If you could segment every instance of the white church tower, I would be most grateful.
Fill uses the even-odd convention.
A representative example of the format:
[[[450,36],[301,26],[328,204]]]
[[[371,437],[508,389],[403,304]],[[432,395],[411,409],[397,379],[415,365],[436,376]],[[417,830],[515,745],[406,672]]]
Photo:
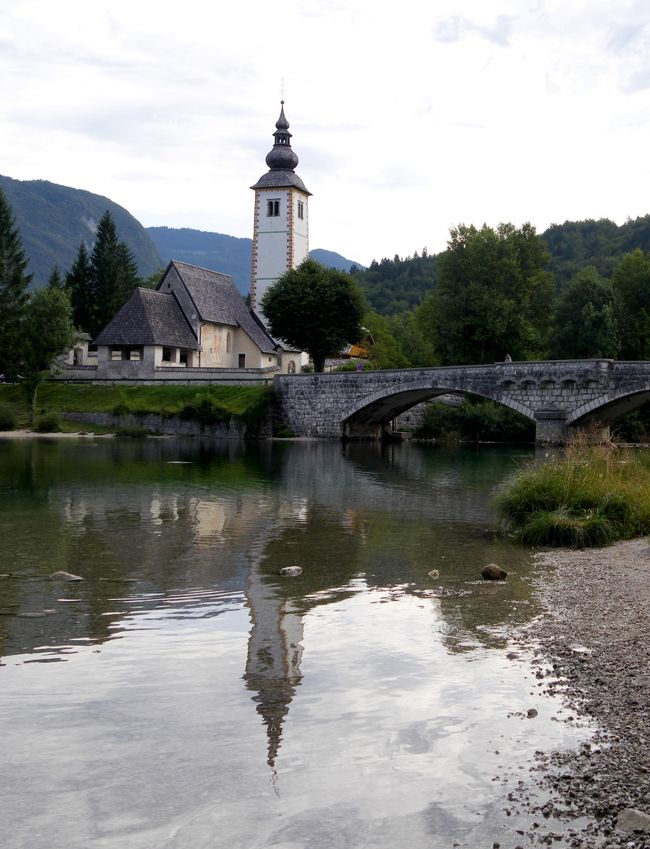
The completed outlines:
[[[275,143],[265,159],[270,170],[251,187],[255,192],[254,227],[252,254],[251,308],[259,313],[260,300],[267,288],[286,271],[299,265],[308,255],[308,199],[311,194],[294,171],[299,161],[290,144],[291,135],[284,111],[284,101],[281,101],[281,111],[274,134]]]

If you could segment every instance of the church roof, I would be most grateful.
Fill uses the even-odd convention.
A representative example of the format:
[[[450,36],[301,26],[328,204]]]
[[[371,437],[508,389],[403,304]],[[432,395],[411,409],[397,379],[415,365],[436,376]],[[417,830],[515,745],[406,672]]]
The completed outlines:
[[[276,130],[273,135],[275,140],[273,147],[266,157],[266,162],[270,170],[257,181],[251,188],[255,189],[266,188],[296,188],[308,195],[311,195],[300,178],[293,172],[299,161],[298,157],[291,147],[290,140],[292,135],[289,131],[289,125],[284,112],[284,101],[281,101],[281,113],[276,125]]]
[[[169,267],[173,266],[186,288],[197,310],[200,320],[241,327],[263,353],[275,353],[277,346],[245,304],[239,292],[230,277],[221,273],[182,262],[173,260]],[[163,284],[166,274],[158,285]]]
[[[144,288],[138,288],[110,322],[99,334],[94,341],[97,345],[160,345],[190,349],[194,350],[198,349],[198,342],[174,295]]]

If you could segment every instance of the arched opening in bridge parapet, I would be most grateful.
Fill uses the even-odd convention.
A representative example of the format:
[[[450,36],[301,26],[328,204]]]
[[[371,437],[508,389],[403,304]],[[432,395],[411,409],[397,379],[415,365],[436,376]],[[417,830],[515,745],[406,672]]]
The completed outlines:
[[[486,399],[503,405],[531,420],[535,421],[533,411],[524,405],[508,397],[503,397],[500,390],[490,394],[464,391],[460,389],[448,387],[432,387],[430,384],[413,385],[407,390],[389,386],[358,401],[344,412],[340,419],[343,437],[353,439],[381,438],[386,433],[390,422],[398,416],[418,404],[440,396],[452,394]]]

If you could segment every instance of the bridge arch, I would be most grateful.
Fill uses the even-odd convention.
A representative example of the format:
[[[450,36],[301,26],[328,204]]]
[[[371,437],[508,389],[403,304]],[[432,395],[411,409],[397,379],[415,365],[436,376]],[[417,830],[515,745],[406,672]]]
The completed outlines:
[[[360,435],[368,435],[369,431],[374,431],[377,435],[385,425],[399,415],[417,404],[445,394],[459,394],[480,397],[497,402],[517,412],[534,421],[535,417],[533,410],[503,393],[500,389],[493,392],[477,392],[474,388],[432,385],[430,381],[423,380],[419,382],[413,382],[406,388],[402,385],[389,385],[358,399],[342,411],[339,419],[343,435],[349,436]]]
[[[650,400],[650,388],[631,390],[610,391],[607,395],[588,401],[573,410],[567,419],[567,424],[575,427],[586,423],[591,419],[607,425],[615,421],[624,415],[637,409]]]

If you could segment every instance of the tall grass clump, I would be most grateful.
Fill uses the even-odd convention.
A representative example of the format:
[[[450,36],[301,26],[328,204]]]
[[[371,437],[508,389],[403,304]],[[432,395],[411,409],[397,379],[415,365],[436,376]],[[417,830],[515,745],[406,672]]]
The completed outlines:
[[[579,548],[604,545],[614,541],[650,533],[650,452],[621,451],[608,446],[590,446],[580,437],[568,445],[564,455],[551,458],[521,470],[509,487],[495,498],[498,509],[514,529],[517,539],[528,546],[563,546]]]

